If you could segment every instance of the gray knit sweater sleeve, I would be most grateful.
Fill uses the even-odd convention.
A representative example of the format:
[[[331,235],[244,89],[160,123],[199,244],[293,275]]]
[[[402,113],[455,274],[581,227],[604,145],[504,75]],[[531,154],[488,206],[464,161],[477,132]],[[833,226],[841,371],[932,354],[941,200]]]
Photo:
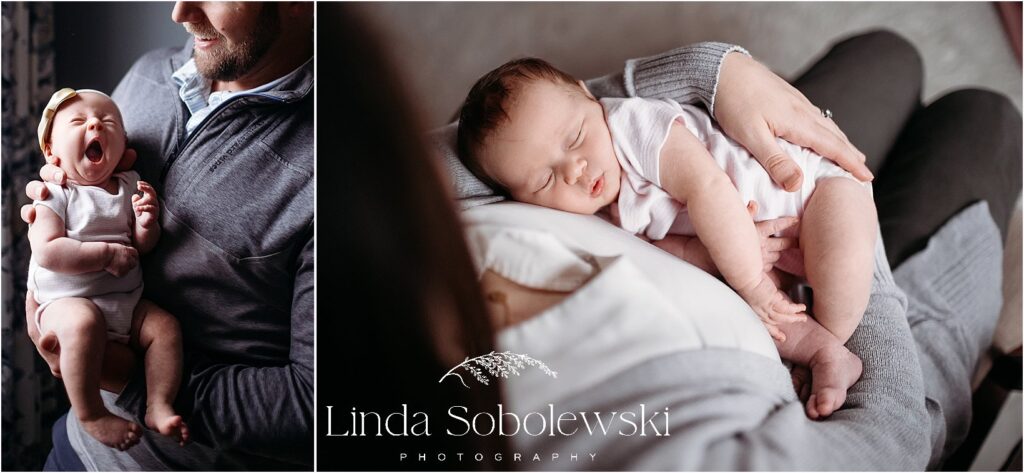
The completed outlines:
[[[623,71],[588,81],[587,85],[596,96],[621,96],[655,98],[670,98],[681,103],[689,103],[702,102],[714,117],[714,101],[722,62],[726,54],[734,51],[749,55],[747,51],[740,46],[717,42],[703,42],[677,48],[672,50],[651,56],[627,60]]]

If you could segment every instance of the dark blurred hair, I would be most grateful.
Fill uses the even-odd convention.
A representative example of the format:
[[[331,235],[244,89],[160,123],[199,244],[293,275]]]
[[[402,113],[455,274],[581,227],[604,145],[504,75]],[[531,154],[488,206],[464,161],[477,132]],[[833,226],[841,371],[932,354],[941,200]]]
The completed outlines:
[[[351,4],[319,3],[318,54],[318,111],[317,147],[318,151],[317,380],[319,430],[318,468],[322,470],[414,469],[501,469],[493,454],[508,452],[506,438],[496,435],[454,437],[444,432],[450,406],[465,406],[472,412],[495,412],[500,399],[500,382],[468,388],[454,381],[437,382],[451,368],[464,360],[496,349],[483,298],[450,192],[442,179],[440,159],[426,143],[418,109],[408,100],[402,77],[389,62],[390,54]],[[335,434],[351,426],[351,410],[379,412],[383,416],[400,410],[407,404],[409,414],[425,412],[430,420],[431,435],[415,437],[369,436],[327,437],[327,406],[333,406]],[[437,462],[437,452],[481,452],[485,461]],[[424,463],[413,459],[417,452],[432,453]],[[409,459],[400,463],[400,452],[409,453]]]
[[[476,82],[468,94],[459,114],[457,149],[459,159],[471,173],[496,192],[508,196],[508,190],[485,173],[480,163],[478,151],[488,136],[509,118],[505,108],[524,84],[539,80],[546,80],[556,83],[561,83],[582,90],[577,83],[577,79],[539,58],[528,57],[510,61],[487,73]]]

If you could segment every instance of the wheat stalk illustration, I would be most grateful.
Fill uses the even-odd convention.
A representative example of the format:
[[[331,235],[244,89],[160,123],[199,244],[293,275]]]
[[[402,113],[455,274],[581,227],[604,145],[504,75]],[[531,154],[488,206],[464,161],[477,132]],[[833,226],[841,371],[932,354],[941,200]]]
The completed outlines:
[[[492,352],[472,358],[467,358],[461,363],[450,370],[440,378],[439,383],[449,376],[456,376],[465,387],[469,388],[462,375],[457,371],[461,369],[484,385],[489,385],[489,376],[496,378],[507,378],[511,375],[518,375],[528,366],[536,367],[549,376],[557,379],[557,372],[552,370],[542,362],[524,354],[519,354],[508,351],[500,352]]]

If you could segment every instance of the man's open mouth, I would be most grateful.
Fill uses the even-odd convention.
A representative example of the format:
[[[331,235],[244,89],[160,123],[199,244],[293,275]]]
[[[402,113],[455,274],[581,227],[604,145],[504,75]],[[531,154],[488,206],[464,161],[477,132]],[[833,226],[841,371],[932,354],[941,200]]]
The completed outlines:
[[[98,140],[94,140],[90,142],[85,151],[85,155],[90,161],[95,163],[100,161],[103,155],[103,151],[102,146]]]

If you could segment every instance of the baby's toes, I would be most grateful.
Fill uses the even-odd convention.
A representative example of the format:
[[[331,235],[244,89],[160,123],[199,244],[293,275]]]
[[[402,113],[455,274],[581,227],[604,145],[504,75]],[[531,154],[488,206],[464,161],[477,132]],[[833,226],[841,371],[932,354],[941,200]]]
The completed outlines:
[[[134,423],[131,423],[128,430],[125,434],[123,441],[118,445],[118,450],[124,451],[139,443],[141,435],[138,425]]]
[[[158,422],[158,430],[162,435],[177,437],[179,433],[179,429],[183,419],[178,415],[172,415]]]
[[[817,397],[815,406],[817,412],[820,417],[825,417],[829,416],[842,405],[845,398],[845,392],[837,389],[830,388],[826,388],[817,393]]]
[[[819,414],[817,408],[817,394],[811,394],[807,401],[805,405],[805,410],[807,415],[809,419],[815,420],[819,418]]]

